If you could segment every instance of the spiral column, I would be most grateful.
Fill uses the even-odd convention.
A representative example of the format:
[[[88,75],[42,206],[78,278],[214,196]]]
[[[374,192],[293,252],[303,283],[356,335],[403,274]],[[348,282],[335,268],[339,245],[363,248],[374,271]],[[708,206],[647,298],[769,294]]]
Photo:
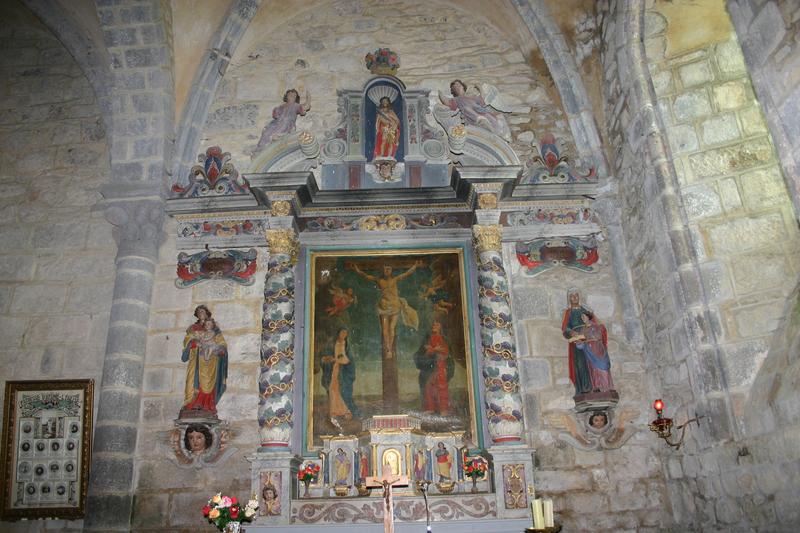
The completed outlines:
[[[298,247],[297,238],[294,229],[273,229],[266,232],[269,249],[268,271],[266,275],[263,310],[259,391],[260,395],[258,413],[261,447],[289,448],[293,424],[294,345],[295,337],[295,275],[294,268]]]
[[[479,308],[481,340],[483,359],[483,374],[485,389],[485,405],[489,434],[494,443],[514,443],[522,440],[523,430],[522,398],[519,389],[519,374],[517,364],[507,278],[503,265],[501,251],[502,226],[497,225],[475,225],[473,229],[474,243],[478,260]]]

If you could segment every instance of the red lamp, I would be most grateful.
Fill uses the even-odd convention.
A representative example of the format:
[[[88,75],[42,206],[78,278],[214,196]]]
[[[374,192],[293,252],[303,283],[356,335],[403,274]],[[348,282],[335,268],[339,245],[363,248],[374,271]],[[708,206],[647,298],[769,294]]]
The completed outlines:
[[[657,417],[649,425],[649,429],[657,434],[658,437],[663,439],[670,447],[674,447],[676,450],[680,448],[683,442],[687,425],[695,421],[699,427],[699,420],[703,416],[697,416],[688,420],[683,424],[674,429],[681,430],[680,437],[677,441],[672,441],[672,436],[671,432],[673,425],[673,420],[662,415],[665,405],[662,399],[656,399],[653,403],[653,407],[656,412]]]

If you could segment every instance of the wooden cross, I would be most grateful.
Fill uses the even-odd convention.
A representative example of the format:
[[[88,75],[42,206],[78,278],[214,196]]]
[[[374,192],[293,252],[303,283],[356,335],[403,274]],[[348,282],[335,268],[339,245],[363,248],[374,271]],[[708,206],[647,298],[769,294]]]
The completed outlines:
[[[391,466],[387,463],[383,463],[381,470],[381,476],[373,476],[367,477],[365,483],[370,488],[383,487],[384,513],[384,533],[394,533],[394,503],[392,495],[392,487],[408,486],[409,482],[408,476],[393,472]]]

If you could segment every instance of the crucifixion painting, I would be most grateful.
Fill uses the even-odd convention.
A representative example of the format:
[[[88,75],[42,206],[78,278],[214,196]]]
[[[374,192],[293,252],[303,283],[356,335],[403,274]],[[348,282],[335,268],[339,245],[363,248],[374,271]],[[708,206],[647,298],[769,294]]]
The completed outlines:
[[[362,421],[376,415],[410,414],[421,419],[424,431],[463,431],[470,435],[476,434],[475,424],[473,354],[467,310],[468,304],[463,248],[438,248],[406,250],[328,250],[310,253],[307,279],[311,287],[306,362],[307,417],[310,427],[306,447],[310,449],[321,445],[320,435],[359,433]]]

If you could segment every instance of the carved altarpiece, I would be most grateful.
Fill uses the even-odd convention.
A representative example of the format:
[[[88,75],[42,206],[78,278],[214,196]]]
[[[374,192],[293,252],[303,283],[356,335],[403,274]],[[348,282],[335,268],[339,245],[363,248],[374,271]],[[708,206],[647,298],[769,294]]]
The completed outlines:
[[[178,246],[183,250],[263,247],[268,257],[265,288],[258,418],[260,440],[250,457],[252,490],[269,509],[261,514],[256,525],[383,522],[380,490],[370,492],[363,481],[385,464],[410,478],[409,486],[395,491],[396,520],[425,520],[424,507],[416,481],[431,481],[432,519],[528,519],[527,487],[533,483],[533,459],[523,415],[507,269],[514,257],[503,254],[503,244],[536,243],[519,247],[526,252],[546,249],[536,239],[559,237],[566,247],[580,242],[579,256],[589,250],[601,229],[590,198],[596,190],[597,176],[566,171],[554,139],[544,138],[539,159],[522,163],[506,139],[442,106],[430,107],[430,89],[409,89],[391,72],[384,71],[358,88],[338,90],[341,123],[328,132],[304,131],[279,136],[257,153],[241,177],[219,148],[211,151],[224,164],[227,187],[215,187],[205,168],[197,168],[189,182],[175,187],[167,209],[178,221]],[[393,429],[381,427],[381,417],[365,418],[356,430],[346,424],[321,438],[321,444],[308,445],[306,391],[316,369],[308,367],[309,287],[305,262],[311,249],[352,250],[418,249],[425,247],[463,247],[472,307],[465,315],[469,325],[469,354],[476,376],[474,411],[477,433],[424,431],[408,416]],[[490,473],[478,482],[476,495],[462,472],[465,455],[486,457]],[[378,150],[378,112],[396,116],[400,127],[392,133],[398,146]],[[308,467],[316,473],[306,486],[298,480],[298,472]],[[347,307],[347,293],[342,291],[340,305]]]

